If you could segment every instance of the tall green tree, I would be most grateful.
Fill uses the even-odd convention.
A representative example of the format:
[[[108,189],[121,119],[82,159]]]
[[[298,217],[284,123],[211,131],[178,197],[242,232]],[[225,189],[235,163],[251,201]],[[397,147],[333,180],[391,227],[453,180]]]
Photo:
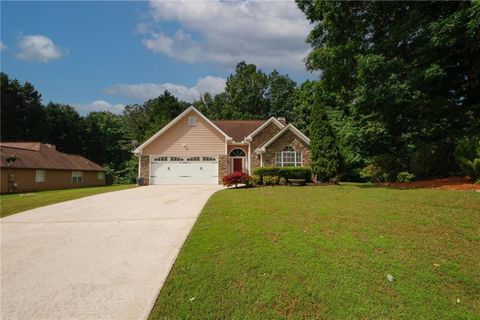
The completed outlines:
[[[312,108],[315,103],[315,95],[317,82],[308,80],[304,82],[294,91],[292,99],[292,111],[293,117],[292,121],[295,126],[305,134],[308,136],[309,134],[310,117],[312,110]]]
[[[26,82],[22,85],[17,79],[13,80],[9,79],[8,75],[0,72],[1,102],[1,139],[4,141],[43,141],[47,131],[45,113],[44,109],[41,103],[41,94],[36,90],[32,84]]]
[[[341,157],[333,131],[330,125],[325,107],[319,103],[315,103],[312,109],[310,128],[311,150],[311,166],[314,173],[319,181],[329,181],[333,178],[339,175],[341,167]]]
[[[389,155],[397,161],[398,165],[410,170],[411,158],[422,159],[428,165],[429,150],[440,150],[445,154],[434,157],[452,163],[453,146],[457,138],[469,132],[478,132],[480,120],[480,40],[480,6],[478,2],[449,2],[440,4],[433,2],[347,2],[297,1],[299,7],[315,27],[307,38],[313,49],[307,58],[307,67],[311,70],[322,70],[322,88],[328,91],[332,101],[328,102],[335,110],[336,123],[333,127],[342,147],[360,152],[355,158],[373,159],[381,155]],[[443,166],[443,174],[449,174],[454,168],[448,165]],[[435,172],[427,168],[422,168],[422,172]]]
[[[130,159],[131,155],[131,147],[125,134],[122,117],[110,112],[92,112],[84,117],[84,121],[87,133],[86,142],[87,147],[85,151],[87,158],[97,163],[104,165],[108,165],[115,169],[120,168],[124,162]]]
[[[51,102],[45,107],[46,117],[46,122],[48,125],[48,133],[46,136],[45,141],[55,145],[59,151],[81,155],[85,155],[85,151],[87,147],[86,141],[87,133],[83,118],[78,113],[75,108],[69,105],[61,104]]]
[[[266,93],[266,97],[270,103],[270,109],[269,116],[280,117],[285,117],[287,121],[291,122],[294,118],[293,107],[293,102],[294,94],[296,87],[296,83],[288,75],[284,75],[280,74],[277,70],[273,70],[268,77],[268,89]]]
[[[169,92],[166,91],[158,97],[153,99],[151,99],[140,105],[138,104],[126,106],[123,115],[123,119],[125,127],[125,131],[128,138],[139,142],[143,142],[186,109],[190,105],[187,103],[179,100]]]
[[[268,76],[252,64],[248,64],[242,62],[237,65],[235,72],[227,78],[225,92],[227,101],[225,114],[228,119],[259,119],[267,117],[270,112],[270,105],[266,96],[268,88]]]

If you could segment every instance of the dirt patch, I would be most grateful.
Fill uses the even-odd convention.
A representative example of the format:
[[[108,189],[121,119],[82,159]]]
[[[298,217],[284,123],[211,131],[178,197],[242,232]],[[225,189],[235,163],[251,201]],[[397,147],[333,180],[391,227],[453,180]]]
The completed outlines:
[[[435,179],[427,180],[422,180],[410,182],[401,182],[383,183],[379,185],[394,187],[403,188],[427,188],[431,189],[452,190],[471,190],[480,191],[480,184],[473,183],[468,177],[450,177],[448,178]]]

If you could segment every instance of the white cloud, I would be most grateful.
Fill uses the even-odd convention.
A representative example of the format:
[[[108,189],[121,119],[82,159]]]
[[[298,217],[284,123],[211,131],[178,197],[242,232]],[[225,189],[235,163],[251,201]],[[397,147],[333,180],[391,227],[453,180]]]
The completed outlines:
[[[56,45],[54,43],[51,39],[45,36],[41,35],[28,35],[20,38],[17,44],[19,50],[16,55],[19,60],[41,62],[45,63],[61,58],[64,54],[63,50]]]
[[[122,113],[125,106],[124,104],[112,104],[104,100],[95,100],[95,101],[85,104],[72,104],[79,113],[83,115],[90,113],[88,112],[101,111],[109,111],[116,114],[120,114]]]
[[[150,29],[147,23],[145,22],[141,22],[137,24],[136,28],[136,32],[140,34],[144,34],[149,33]]]
[[[294,1],[236,1],[232,2],[216,0],[212,1],[157,1],[151,0],[150,4],[152,19],[159,24],[165,21],[174,21],[180,23],[181,28],[169,35],[162,31],[156,31],[152,26],[149,37],[143,39],[143,44],[153,52],[166,55],[173,58],[192,63],[197,62],[214,62],[223,64],[230,67],[243,60],[256,64],[261,67],[284,67],[297,70],[305,70],[303,60],[308,53],[309,47],[305,40],[310,30],[308,21],[297,7]]]
[[[0,51],[3,51],[7,49],[7,47],[4,43],[0,41]]]
[[[200,97],[203,93],[208,92],[214,95],[223,92],[225,87],[226,79],[218,77],[207,76],[203,78],[198,79],[195,86],[191,87],[187,87],[183,85],[168,83],[151,83],[129,84],[117,84],[104,89],[104,92],[111,95],[117,95],[142,100],[151,99],[157,97],[167,90],[179,99],[184,101],[191,102]]]

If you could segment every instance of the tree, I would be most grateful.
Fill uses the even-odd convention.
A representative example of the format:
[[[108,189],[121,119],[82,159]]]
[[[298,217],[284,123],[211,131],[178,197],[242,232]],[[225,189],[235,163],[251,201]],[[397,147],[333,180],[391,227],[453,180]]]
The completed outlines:
[[[294,117],[293,108],[293,98],[296,87],[296,83],[287,75],[283,75],[279,74],[277,70],[273,70],[271,74],[268,77],[268,89],[266,93],[266,97],[270,103],[270,109],[269,116],[280,117],[285,117],[288,122],[292,121]]]
[[[122,117],[110,112],[90,112],[84,119],[87,134],[85,155],[91,160],[97,163],[104,165],[108,164],[111,168],[118,169],[126,161],[131,157],[131,150],[130,141],[127,139],[124,131]]]
[[[234,74],[230,75],[227,79],[225,91],[227,102],[225,116],[229,119],[263,119],[269,116],[270,110],[270,105],[266,95],[268,88],[268,77],[261,70],[257,70],[256,66],[252,64],[247,64],[241,61],[237,66]]]
[[[316,175],[319,181],[329,181],[338,175],[340,170],[341,159],[334,135],[332,130],[324,107],[318,103],[315,103],[312,109],[310,129],[311,149],[311,165],[313,173]]]
[[[307,80],[299,87],[294,91],[292,99],[292,110],[293,118],[292,122],[298,129],[308,136],[309,136],[310,115],[312,111],[312,107],[315,103],[315,94],[317,82],[313,81]]]
[[[1,89],[1,139],[4,141],[43,141],[47,130],[46,125],[44,108],[41,103],[41,96],[31,83],[26,82],[22,85],[18,80],[10,80],[7,74],[1,73],[0,85]]]
[[[55,145],[59,151],[76,154],[83,155],[85,154],[86,144],[85,138],[87,133],[83,119],[73,107],[69,105],[61,104],[50,102],[45,108],[47,124],[48,124],[48,133],[45,140],[46,141]]]
[[[297,1],[298,6],[315,26],[307,39],[313,49],[305,61],[309,70],[322,70],[322,88],[328,92],[331,100],[328,104],[334,112],[328,110],[341,149],[354,150],[357,144],[359,153],[354,158],[372,159],[383,154],[390,154],[399,162],[398,166],[408,167],[413,153],[427,145],[442,145],[442,149],[450,150],[450,154],[444,158],[445,164],[442,174],[447,174],[454,169],[450,166],[454,141],[467,132],[478,132],[480,128],[480,62],[478,58],[480,51],[480,4],[473,2],[451,2],[441,6],[432,2],[339,2]],[[425,172],[435,172],[427,167]]]
[[[158,131],[187,108],[189,104],[178,99],[167,91],[166,90],[163,94],[156,98],[147,101],[141,105],[136,104],[126,106],[123,113],[123,119],[125,127],[126,137],[131,140],[135,140],[142,142]]]

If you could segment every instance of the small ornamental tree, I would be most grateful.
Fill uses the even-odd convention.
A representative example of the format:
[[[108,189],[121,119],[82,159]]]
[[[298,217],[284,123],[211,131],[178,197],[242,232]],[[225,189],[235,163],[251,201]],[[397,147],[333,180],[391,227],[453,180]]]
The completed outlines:
[[[224,186],[228,187],[233,186],[237,189],[238,184],[244,184],[248,186],[252,185],[251,184],[251,178],[248,174],[240,172],[233,172],[233,173],[226,175],[222,177],[222,182]]]
[[[341,157],[340,152],[336,143],[335,138],[323,105],[320,105],[317,101],[312,108],[310,121],[310,137],[311,141],[310,145],[311,149],[311,164],[312,170],[318,181],[330,181],[338,175],[341,163]]]

